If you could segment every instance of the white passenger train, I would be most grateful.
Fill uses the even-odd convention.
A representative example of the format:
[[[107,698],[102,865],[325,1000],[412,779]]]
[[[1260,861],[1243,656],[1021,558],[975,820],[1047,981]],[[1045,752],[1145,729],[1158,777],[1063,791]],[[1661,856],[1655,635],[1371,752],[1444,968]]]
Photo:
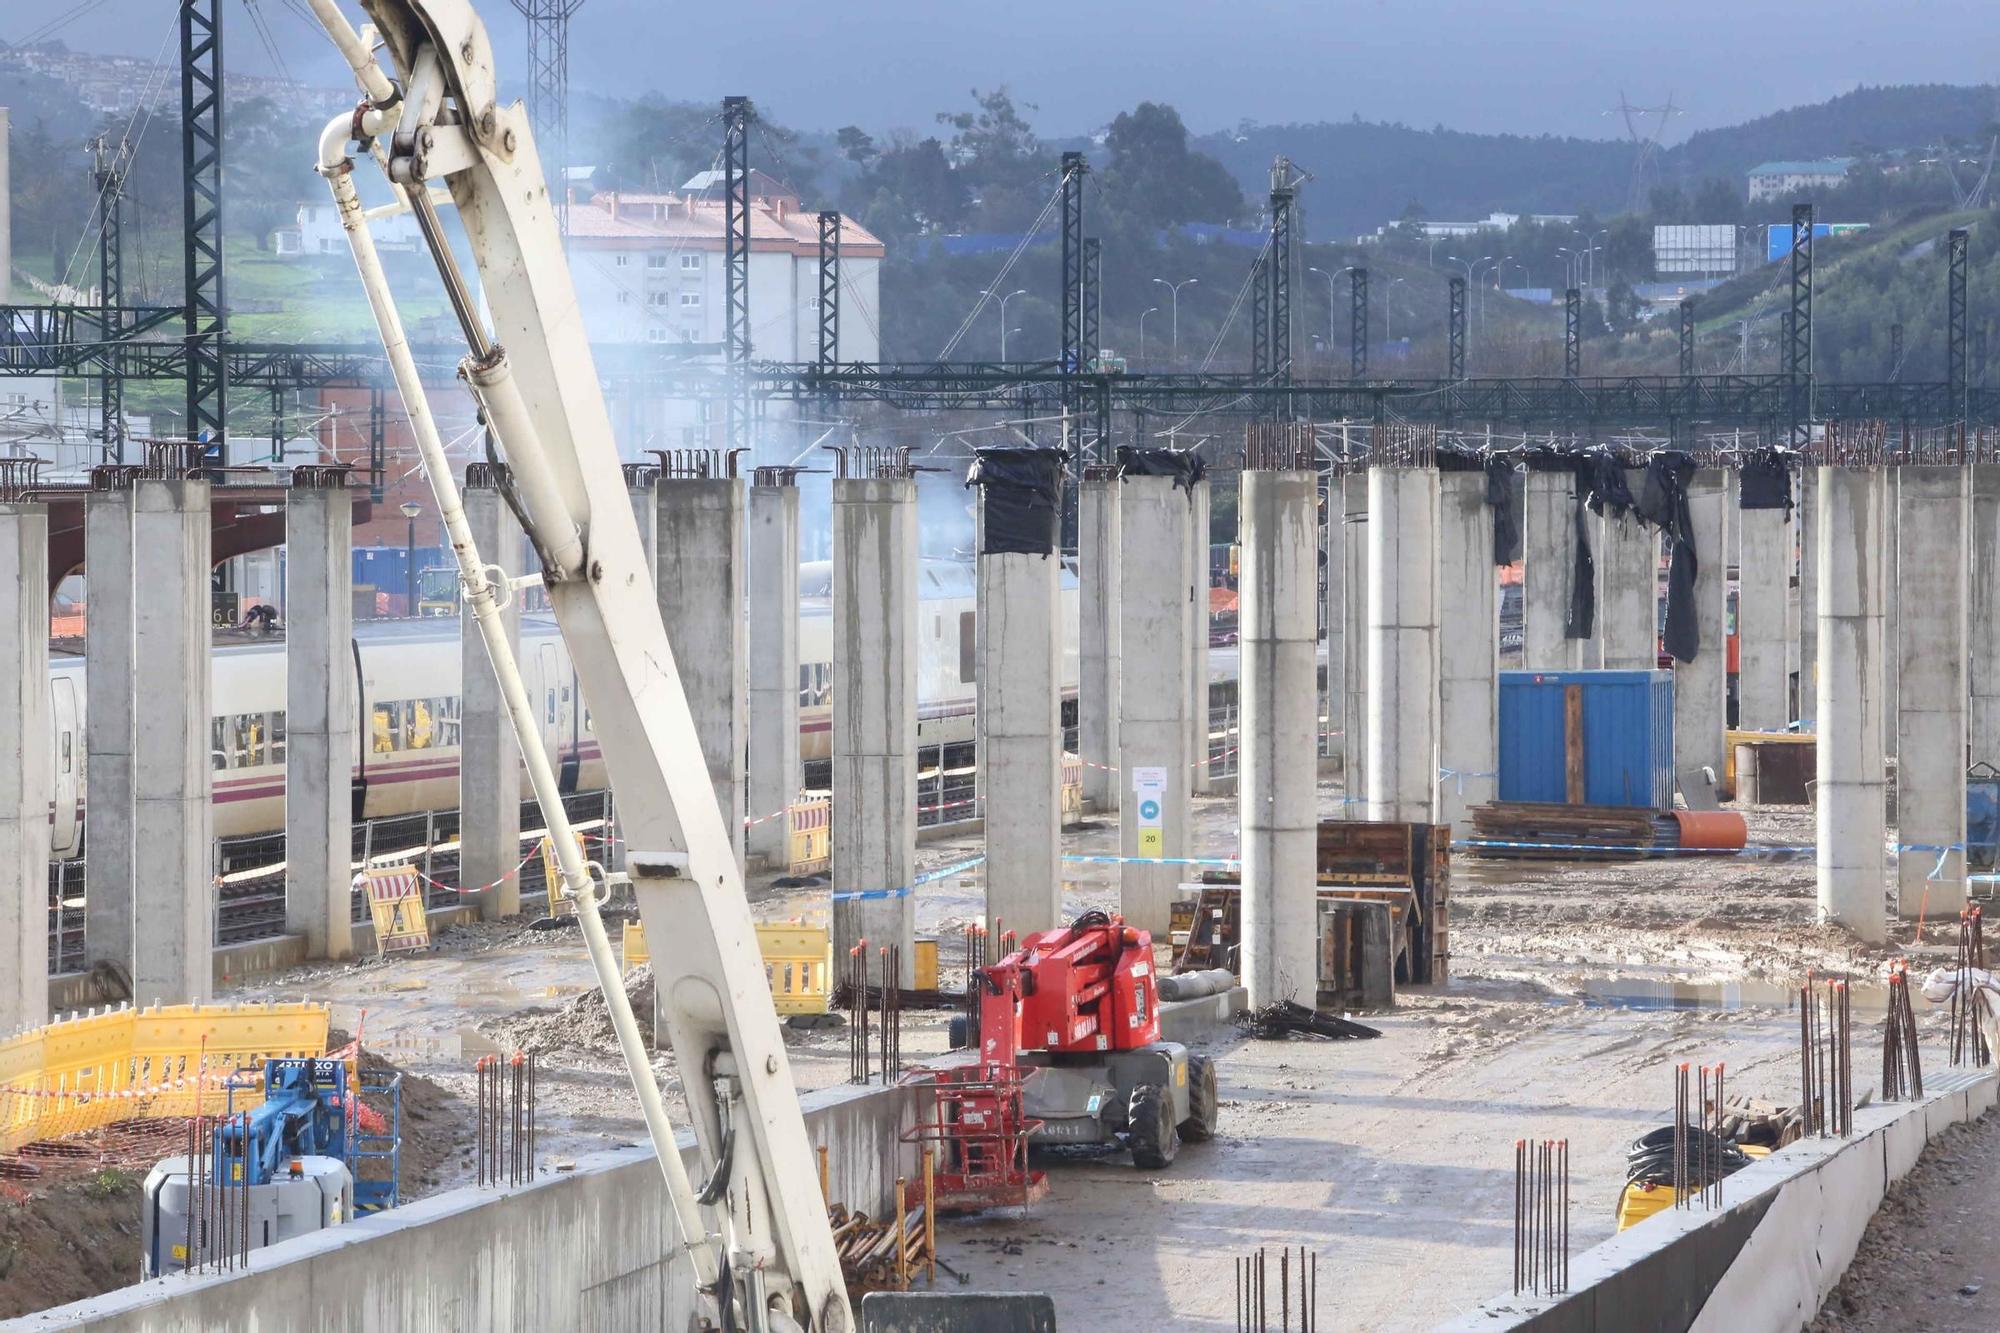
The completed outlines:
[[[353,705],[360,736],[352,774],[359,818],[372,818],[457,807],[461,663],[457,620],[444,618],[359,623],[354,643],[360,689]],[[278,638],[218,641],[213,653],[211,741],[216,836],[224,838],[283,831],[287,737],[285,643]],[[973,569],[966,561],[925,560],[919,574],[919,746],[965,746],[975,737],[975,625]],[[549,614],[523,616],[520,661],[531,699],[539,701],[545,738],[566,792],[604,787],[602,759],[561,638]],[[84,658],[59,652],[51,655],[51,714],[56,772],[52,856],[76,855],[85,805]],[[831,758],[830,565],[824,562],[802,565],[799,650],[801,758],[811,764]],[[1072,716],[1076,676],[1077,594],[1072,572],[1061,571],[1064,636],[1064,716]]]

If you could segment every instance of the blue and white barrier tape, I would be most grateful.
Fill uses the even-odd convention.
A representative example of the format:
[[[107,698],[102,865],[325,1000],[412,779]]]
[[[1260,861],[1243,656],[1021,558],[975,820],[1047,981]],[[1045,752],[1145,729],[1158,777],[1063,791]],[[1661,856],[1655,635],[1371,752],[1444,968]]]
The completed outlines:
[[[878,901],[898,899],[909,896],[915,888],[977,867],[985,862],[986,857],[981,856],[919,874],[913,885],[889,889],[849,890],[835,890],[831,896],[833,902]]]

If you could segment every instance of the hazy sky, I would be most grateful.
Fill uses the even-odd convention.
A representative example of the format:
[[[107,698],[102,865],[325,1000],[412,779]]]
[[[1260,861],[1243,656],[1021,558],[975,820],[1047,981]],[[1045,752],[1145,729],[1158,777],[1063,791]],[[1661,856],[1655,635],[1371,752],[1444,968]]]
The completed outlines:
[[[1522,0],[880,0],[707,0],[585,0],[572,22],[571,85],[623,96],[649,91],[704,102],[735,91],[749,94],[781,121],[805,127],[929,127],[935,110],[965,105],[968,88],[1007,84],[1049,134],[1089,131],[1142,98],[1172,101],[1193,128],[1361,117],[1469,129],[1599,136],[1623,131],[1605,112],[1623,91],[1637,104],[1673,99],[1687,109],[1667,137],[1830,96],[1864,83],[1979,82],[2000,78],[2000,6],[1986,0],[1606,0],[1593,4]],[[16,41],[75,7],[85,11],[57,32],[74,47],[152,56],[170,27],[175,0],[0,0],[0,39]],[[333,83],[344,73],[288,0],[224,0],[228,62],[264,73],[273,69],[245,6],[260,5],[293,76]],[[524,60],[523,25],[509,0],[479,0],[508,64],[503,78],[518,79]]]

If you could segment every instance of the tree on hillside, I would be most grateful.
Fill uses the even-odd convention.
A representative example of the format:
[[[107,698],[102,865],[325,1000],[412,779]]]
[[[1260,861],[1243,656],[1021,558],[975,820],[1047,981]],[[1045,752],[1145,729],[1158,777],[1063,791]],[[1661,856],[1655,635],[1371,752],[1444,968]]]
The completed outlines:
[[[1145,102],[1113,119],[1105,142],[1111,157],[1104,170],[1108,205],[1159,227],[1188,221],[1223,223],[1242,213],[1243,196],[1229,172],[1213,157],[1187,149],[1187,131],[1176,109],[1163,103]]]
[[[899,139],[886,150],[874,154],[871,163],[845,192],[845,208],[873,233],[886,240],[899,240],[924,233],[953,231],[964,227],[970,198],[964,181],[948,160],[943,145],[936,137]]]
[[[1047,178],[1055,165],[1004,86],[984,93],[972,89],[973,110],[937,113],[937,122],[951,127],[950,160],[975,197],[971,226],[978,230],[1012,230],[1029,224],[1039,213],[1053,185]]]

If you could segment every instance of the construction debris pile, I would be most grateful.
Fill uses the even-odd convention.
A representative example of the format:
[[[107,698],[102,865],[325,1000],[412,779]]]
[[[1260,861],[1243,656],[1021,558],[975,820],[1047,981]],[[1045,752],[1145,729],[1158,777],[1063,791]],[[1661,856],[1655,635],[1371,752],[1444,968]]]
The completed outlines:
[[[877,1220],[860,1211],[851,1213],[841,1204],[828,1204],[828,1215],[838,1258],[851,1294],[882,1290],[908,1291],[914,1275],[922,1269],[926,1283],[934,1283],[937,1265],[936,1220],[932,1153],[923,1152],[921,1207],[910,1208],[908,1180],[899,1176],[895,1184],[893,1217]],[[827,1163],[822,1148],[821,1165],[823,1188]]]
[[[1380,1030],[1284,999],[1238,1016],[1238,1026],[1258,1039],[1278,1039],[1295,1035],[1334,1039],[1367,1039],[1381,1036]]]
[[[1473,835],[1465,845],[1477,855],[1502,859],[1623,860],[1698,852],[1726,855],[1743,850],[1747,829],[1741,816],[1732,812],[1675,811],[1663,814],[1648,808],[1527,802],[1496,802],[1471,808]]]
[[[616,1056],[619,1044],[602,991],[593,986],[571,997],[559,1006],[531,1008],[508,1014],[481,1025],[480,1031],[506,1050],[541,1056],[580,1052]],[[654,1008],[654,982],[651,964],[640,964],[624,977],[624,986],[648,1048],[654,1045],[650,1018]]]

